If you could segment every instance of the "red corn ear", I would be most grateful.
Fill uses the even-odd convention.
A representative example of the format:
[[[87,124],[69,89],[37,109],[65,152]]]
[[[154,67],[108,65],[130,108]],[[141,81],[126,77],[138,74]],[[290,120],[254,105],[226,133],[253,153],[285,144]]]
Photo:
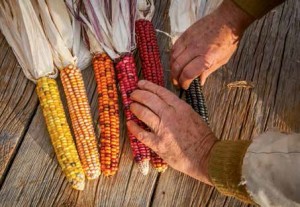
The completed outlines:
[[[132,120],[140,126],[145,129],[146,127],[130,110],[130,105],[132,102],[130,95],[137,88],[137,84],[138,80],[137,71],[134,58],[131,53],[127,53],[126,55],[122,56],[116,65],[117,77],[119,84],[120,89],[126,118],[126,121]],[[150,149],[142,143],[134,136],[128,131],[128,135],[130,140],[130,144],[133,152],[134,159],[139,165],[141,171],[144,175],[148,173],[149,169]]]
[[[141,19],[135,22],[137,48],[138,48],[142,66],[142,72],[145,79],[154,83],[161,86],[164,86],[164,79],[162,63],[161,64],[159,49],[155,32],[152,22],[147,20]],[[167,168],[167,165],[155,152],[151,151],[151,162],[153,167],[160,172],[164,172]]]

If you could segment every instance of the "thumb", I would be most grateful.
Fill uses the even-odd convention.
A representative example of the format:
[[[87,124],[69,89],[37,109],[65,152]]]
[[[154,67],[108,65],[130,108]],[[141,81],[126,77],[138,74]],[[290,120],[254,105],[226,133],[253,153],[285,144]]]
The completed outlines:
[[[128,130],[141,142],[150,148],[154,151],[156,152],[157,150],[157,145],[159,140],[157,136],[153,133],[145,130],[143,129],[139,126],[133,121],[128,121],[127,124]]]

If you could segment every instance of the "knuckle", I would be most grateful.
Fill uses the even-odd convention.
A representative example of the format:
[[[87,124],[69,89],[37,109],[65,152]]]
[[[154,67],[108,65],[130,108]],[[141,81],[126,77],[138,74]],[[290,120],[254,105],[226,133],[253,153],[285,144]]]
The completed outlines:
[[[178,58],[174,60],[172,64],[171,70],[175,73],[179,73],[177,72],[179,71],[181,67],[180,60],[178,60]]]
[[[192,74],[192,71],[186,69],[186,70],[183,71],[181,77],[181,81],[184,82],[187,80],[193,79],[195,76],[193,72]]]
[[[158,94],[164,95],[165,93],[165,88],[161,87],[158,86],[156,89],[155,93]]]
[[[143,132],[139,132],[138,135],[138,139],[139,137],[140,141],[144,141],[147,140],[148,136],[149,138],[149,133],[148,133],[144,131]]]

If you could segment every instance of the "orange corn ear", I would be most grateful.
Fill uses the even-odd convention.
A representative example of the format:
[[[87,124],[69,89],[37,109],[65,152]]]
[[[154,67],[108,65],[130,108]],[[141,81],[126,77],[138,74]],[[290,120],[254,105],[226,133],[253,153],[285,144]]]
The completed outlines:
[[[99,155],[97,147],[97,143],[92,121],[91,112],[81,72],[77,67],[71,65],[61,70],[60,75],[66,97],[68,107],[75,136],[76,144],[78,152],[83,168],[88,179],[96,179],[100,174],[100,166]]]
[[[154,28],[152,22],[146,20],[140,19],[135,22],[136,30],[136,40],[140,58],[142,66],[142,72],[145,79],[154,83],[161,86],[164,86],[163,68],[161,63],[158,45]],[[167,168],[167,164],[155,153],[151,150],[151,161],[152,165],[156,170],[160,172],[164,172]]]
[[[119,118],[118,97],[117,88],[115,80],[115,73],[113,63],[107,54],[103,53],[101,54],[96,54],[93,59],[93,66],[97,85],[98,99],[99,119],[99,123],[101,131],[100,146],[100,153],[101,169],[102,173],[106,176],[111,176],[115,174],[118,169],[119,151]]]

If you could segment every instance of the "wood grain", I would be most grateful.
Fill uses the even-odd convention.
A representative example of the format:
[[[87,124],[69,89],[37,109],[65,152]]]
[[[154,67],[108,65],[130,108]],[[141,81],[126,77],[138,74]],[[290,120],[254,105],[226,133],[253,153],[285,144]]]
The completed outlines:
[[[0,187],[1,185],[7,169],[15,156],[16,151],[26,132],[31,121],[32,117],[36,110],[38,104],[36,95],[34,92],[34,84],[27,80],[22,73],[21,69],[18,65],[15,57],[11,49],[8,45],[2,34],[0,34],[0,106]]]
[[[115,177],[108,178],[101,176],[99,180],[88,182],[84,191],[80,192],[71,189],[64,177],[58,164],[53,151],[34,89],[34,85],[25,78],[4,38],[0,34],[0,175],[3,182],[0,188],[0,206],[94,206],[213,206],[240,207],[248,206],[232,198],[222,196],[216,190],[174,170],[168,169],[164,174],[158,174],[153,170],[146,176],[142,176],[138,171],[137,165],[132,162],[132,156],[126,133],[123,114],[121,114],[121,148],[120,169]],[[231,59],[229,63],[210,77],[204,89],[210,114],[212,129],[220,139],[250,139],[269,129],[277,129],[288,132],[300,132],[300,97],[296,95],[300,90],[300,41],[299,37],[300,29],[300,5],[299,1],[290,0],[252,25],[245,34],[237,51]],[[154,27],[167,32],[170,30],[168,12],[170,1],[156,1],[156,11],[154,17]],[[88,67],[83,73],[90,103],[91,103],[95,126],[97,130],[97,99],[95,91],[96,87],[92,68]],[[177,92],[170,83],[169,74],[170,38],[158,32],[159,45],[165,72],[166,84],[169,89]],[[228,88],[226,84],[241,80],[249,81],[254,84],[254,89],[236,88]],[[211,12],[220,1],[216,0],[211,0],[207,2],[206,12]]]

